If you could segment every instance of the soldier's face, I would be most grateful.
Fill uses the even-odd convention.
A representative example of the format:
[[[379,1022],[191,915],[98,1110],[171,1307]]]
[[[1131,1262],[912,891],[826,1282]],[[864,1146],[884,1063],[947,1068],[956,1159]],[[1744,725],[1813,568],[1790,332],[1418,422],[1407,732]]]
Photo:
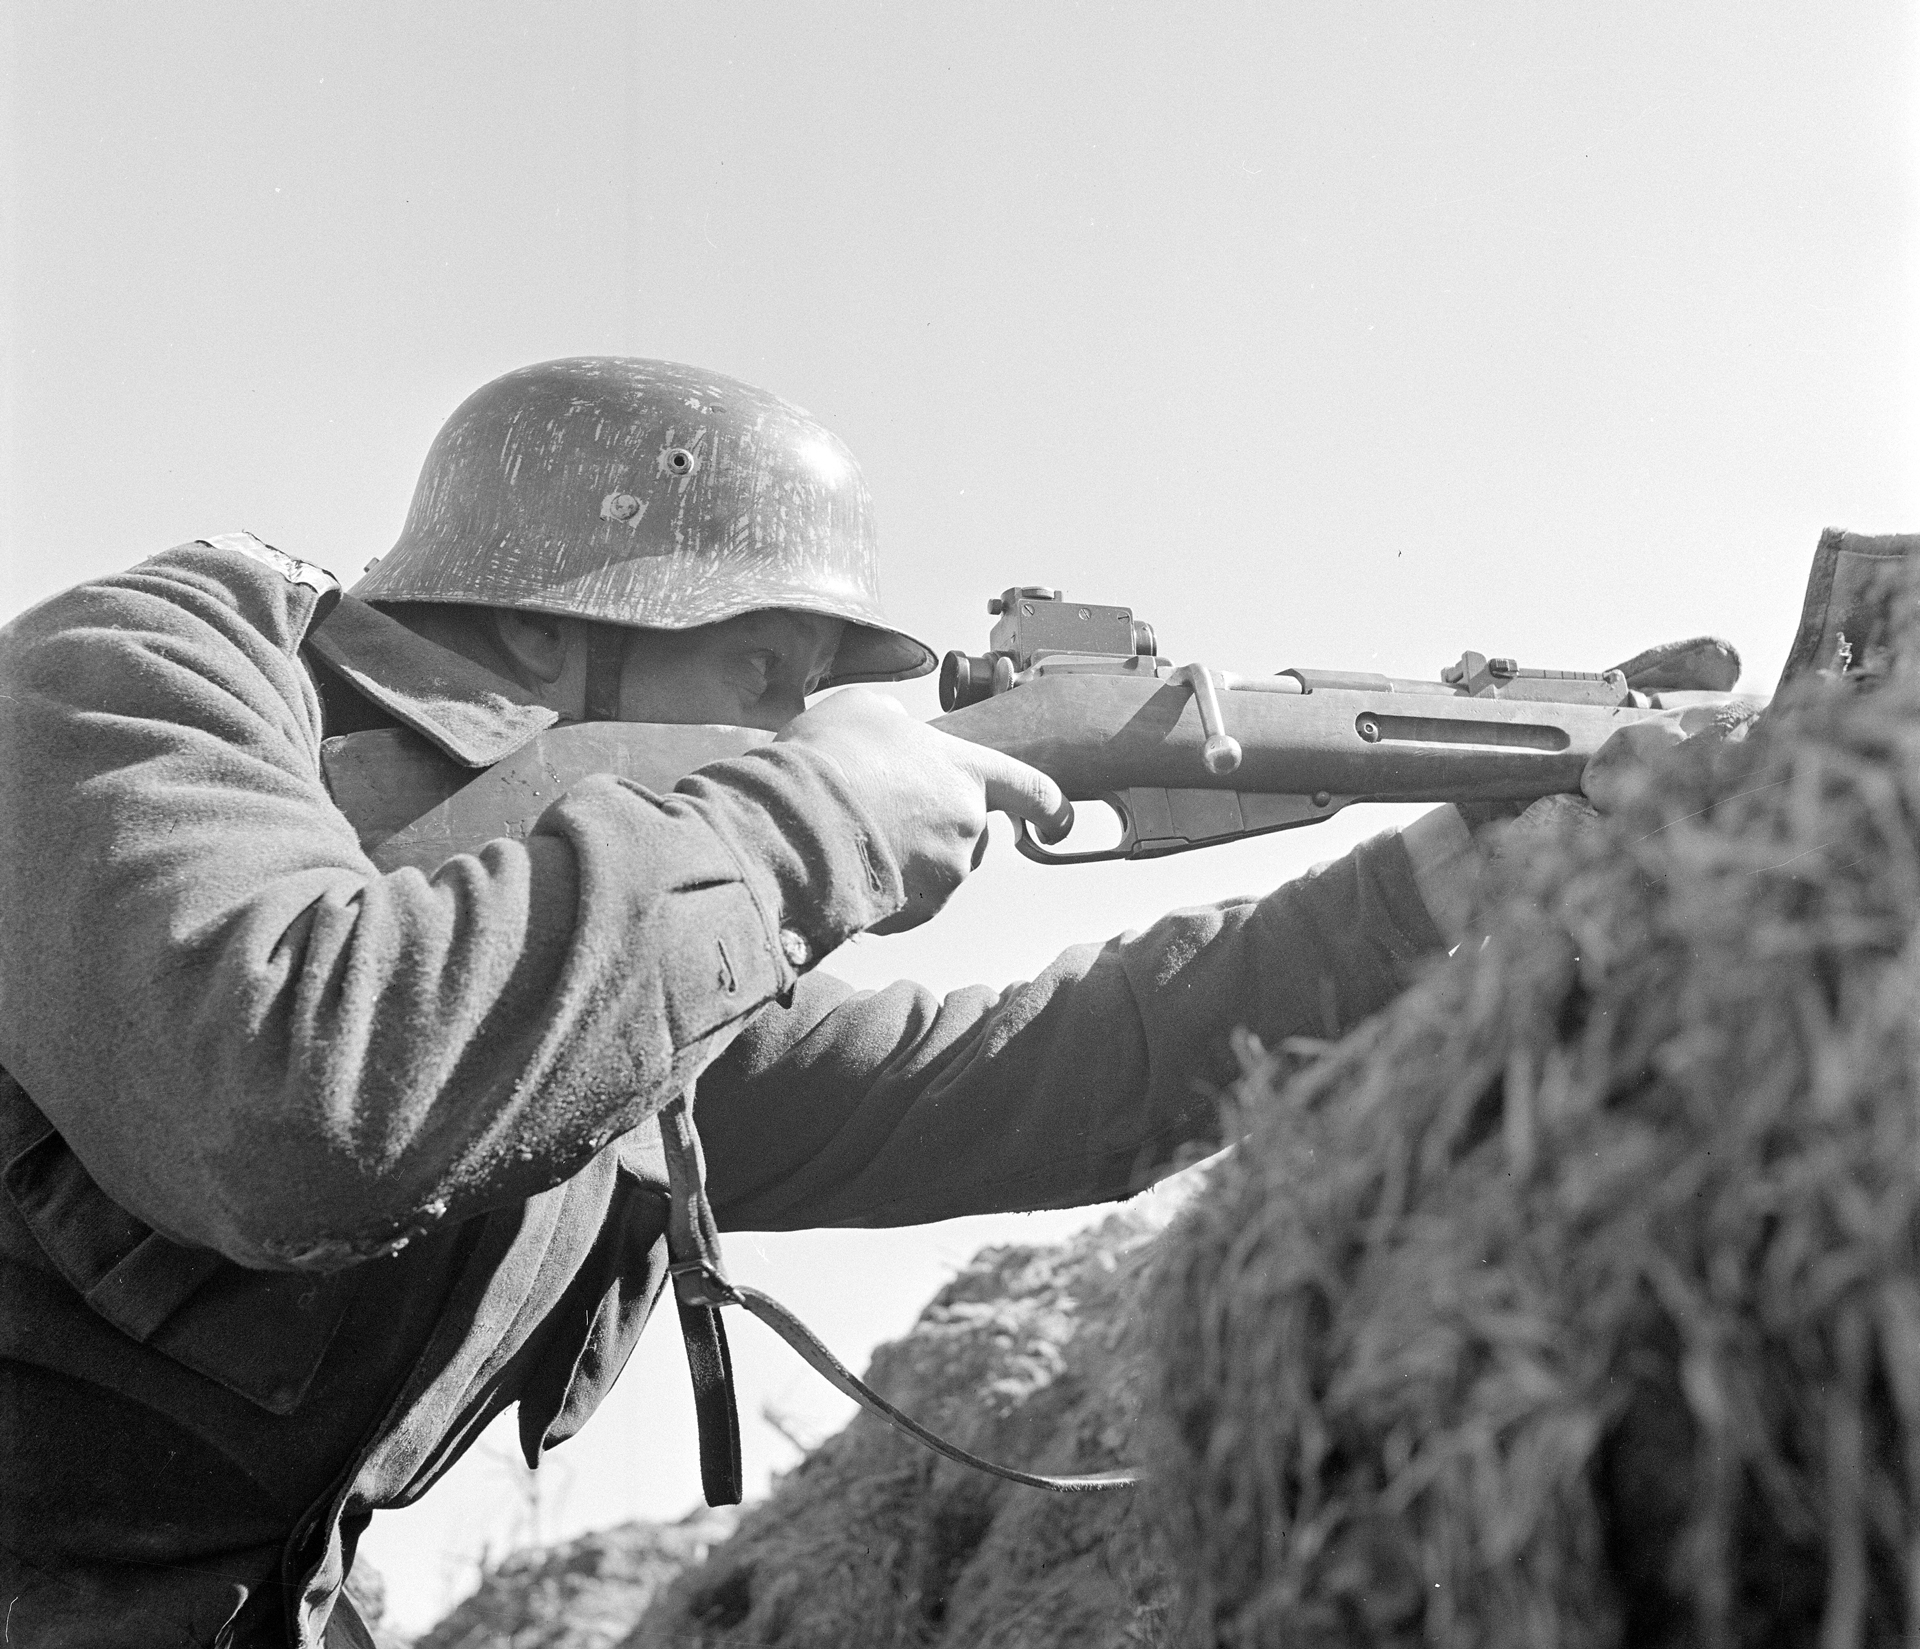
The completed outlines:
[[[783,609],[752,613],[688,631],[636,631],[623,658],[619,713],[621,720],[688,724],[719,723],[777,731],[805,709],[805,700],[830,668],[845,627],[841,620]]]

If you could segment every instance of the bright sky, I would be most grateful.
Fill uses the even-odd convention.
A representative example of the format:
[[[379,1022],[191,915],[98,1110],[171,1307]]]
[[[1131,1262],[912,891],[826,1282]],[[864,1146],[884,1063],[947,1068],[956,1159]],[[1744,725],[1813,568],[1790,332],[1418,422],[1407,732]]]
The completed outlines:
[[[1913,18],[1899,2],[1519,4],[735,5],[246,3],[23,0],[0,11],[8,71],[0,342],[0,614],[184,539],[242,528],[349,576],[390,545],[433,430],[469,389],[510,366],[571,353],[636,353],[692,361],[762,384],[812,409],[860,454],[880,507],[891,611],[939,647],[982,645],[987,594],[1027,581],[1138,609],[1175,657],[1255,672],[1301,663],[1428,676],[1468,647],[1557,668],[1602,668],[1654,641],[1714,630],[1742,647],[1756,691],[1778,675],[1818,530],[1920,526]],[[936,987],[1027,976],[1064,944],[1144,923],[1171,905],[1267,887],[1393,820],[1379,814],[1149,867],[1039,871],[1000,848],[931,930],[850,948],[833,966],[862,984],[908,974]],[[736,1272],[783,1297],[856,1364],[983,1241],[1053,1235],[1079,1216],[961,1222],[920,1232],[731,1239]],[[608,1409],[543,1472],[542,1535],[687,1509],[699,1489],[680,1347],[665,1322],[650,1333]],[[367,1544],[409,1626],[435,1617],[524,1510],[492,1439],[414,1510],[378,1517]],[[752,1481],[796,1458],[757,1414],[768,1403],[817,1434],[845,1407],[750,1322],[735,1328]],[[937,708],[925,682],[902,691],[920,714]]]

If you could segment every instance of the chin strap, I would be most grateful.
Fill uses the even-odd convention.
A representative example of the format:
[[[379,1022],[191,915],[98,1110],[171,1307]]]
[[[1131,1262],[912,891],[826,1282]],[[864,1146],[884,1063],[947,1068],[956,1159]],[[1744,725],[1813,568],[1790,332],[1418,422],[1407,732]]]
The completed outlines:
[[[730,1359],[719,1309],[738,1304],[769,1327],[836,1388],[916,1442],[956,1462],[1020,1484],[1063,1493],[1086,1493],[1133,1487],[1137,1480],[1133,1473],[1054,1477],[999,1465],[946,1440],[906,1415],[853,1373],[797,1318],[764,1292],[728,1281],[720,1253],[717,1231],[704,1188],[704,1167],[689,1093],[676,1099],[659,1114],[672,1198],[667,1237],[672,1278],[695,1392],[703,1487],[709,1505],[738,1504],[742,1495],[740,1438]]]
[[[619,719],[621,683],[628,631],[614,624],[594,623],[588,626],[587,643],[584,719],[588,721],[606,721]]]

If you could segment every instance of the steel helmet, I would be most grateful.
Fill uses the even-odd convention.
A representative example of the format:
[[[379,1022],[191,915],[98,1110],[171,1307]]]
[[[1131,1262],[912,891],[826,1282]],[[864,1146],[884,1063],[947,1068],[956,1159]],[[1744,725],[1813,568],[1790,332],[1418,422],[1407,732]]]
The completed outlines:
[[[707,625],[758,609],[787,608],[841,618],[849,625],[825,685],[915,677],[933,669],[931,649],[887,624],[878,600],[876,533],[870,495],[850,450],[801,409],[738,380],[676,363],[621,357],[576,357],[527,366],[482,386],[452,414],[429,450],[400,539],[354,587],[365,601],[468,604],[561,614],[626,626],[675,630]]]

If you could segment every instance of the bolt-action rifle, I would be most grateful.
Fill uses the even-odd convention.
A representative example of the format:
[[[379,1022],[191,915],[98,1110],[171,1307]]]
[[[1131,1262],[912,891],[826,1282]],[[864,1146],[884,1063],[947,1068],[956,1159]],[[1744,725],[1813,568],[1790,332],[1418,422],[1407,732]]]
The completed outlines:
[[[1050,774],[1072,802],[1105,801],[1120,818],[1119,842],[1099,851],[1058,851],[1016,820],[1018,851],[1043,864],[1150,858],[1323,821],[1355,802],[1519,802],[1578,789],[1584,765],[1614,731],[1660,712],[1727,695],[1739,675],[1739,658],[1730,645],[1707,637],[1658,648],[1599,673],[1520,668],[1514,660],[1468,652],[1431,682],[1361,672],[1289,668],[1272,675],[1237,674],[1161,656],[1153,628],[1125,607],[1072,603],[1050,587],[1014,587],[988,603],[995,622],[986,654],[947,653],[940,674],[940,730],[1008,753]],[[364,732],[326,741],[326,781],[378,865],[430,867],[497,837],[524,837],[547,805],[579,779],[605,771],[665,792],[697,768],[764,744],[771,735],[747,728],[589,722],[555,727],[477,776],[403,731]]]
[[[1103,800],[1120,816],[1119,843],[1097,852],[1055,852],[1018,820],[1017,846],[1030,859],[1049,864],[1148,858],[1319,822],[1355,802],[1519,802],[1578,789],[1585,762],[1616,729],[1660,711],[1727,695],[1741,667],[1733,647],[1710,637],[1672,644],[1597,673],[1519,667],[1513,659],[1467,652],[1432,682],[1364,672],[1289,668],[1272,675],[1237,674],[1160,657],[1153,628],[1127,608],[1067,602],[1059,590],[1021,586],[989,601],[995,623],[986,655],[946,654],[940,676],[943,731],[1005,751],[1049,773],[1072,801]]]

